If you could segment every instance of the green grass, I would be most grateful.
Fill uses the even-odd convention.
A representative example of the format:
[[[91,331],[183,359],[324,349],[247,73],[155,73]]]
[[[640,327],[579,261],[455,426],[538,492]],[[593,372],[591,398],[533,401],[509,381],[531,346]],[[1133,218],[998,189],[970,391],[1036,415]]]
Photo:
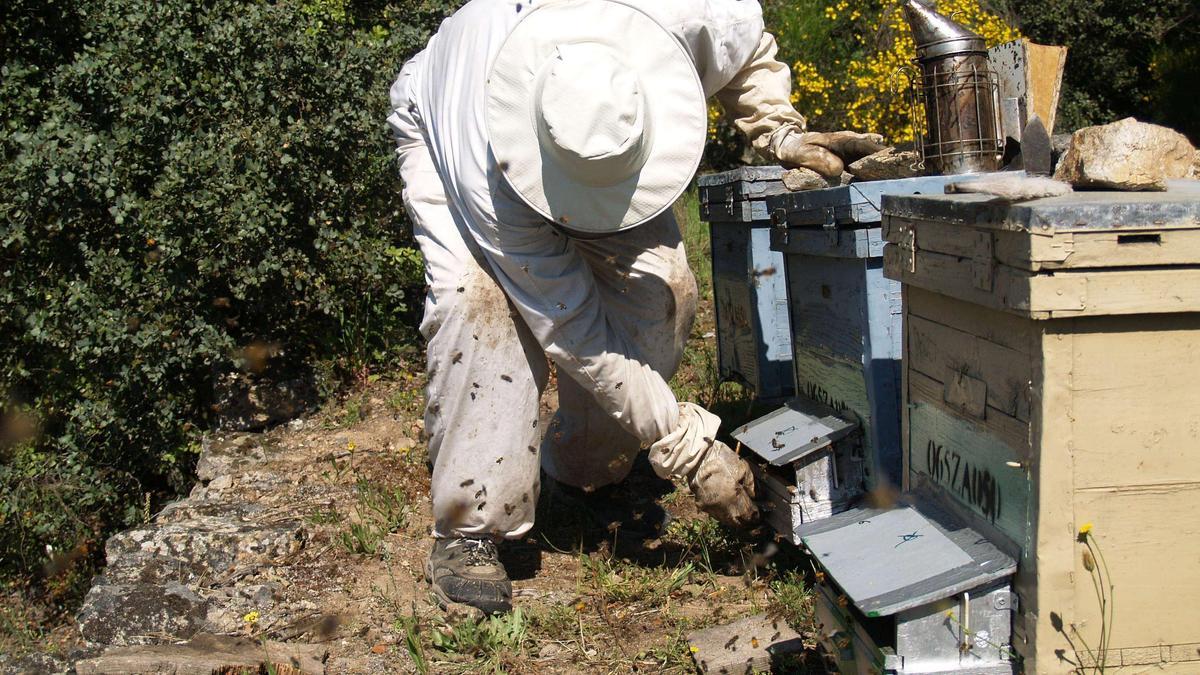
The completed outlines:
[[[383,539],[390,533],[404,527],[411,511],[406,495],[402,490],[384,487],[364,478],[359,477],[356,483],[355,492],[357,499],[355,510],[356,519],[347,529],[339,533],[338,541],[345,550],[352,554],[374,555],[378,550]]]
[[[698,189],[693,185],[680,198],[674,206],[674,213],[683,238],[689,264],[696,278],[701,302],[712,301],[712,264],[710,246],[710,233],[709,224],[700,220]]]
[[[433,630],[431,636],[432,646],[441,652],[471,659],[472,663],[467,666],[471,672],[491,671],[497,673],[506,671],[506,664],[522,655],[529,639],[530,622],[528,614],[518,607],[508,614],[490,617],[480,621],[468,619]]]
[[[585,587],[607,602],[624,603],[635,603],[648,606],[658,606],[664,604],[671,595],[682,588],[696,571],[694,564],[688,561],[676,567],[649,567],[622,560],[616,560],[597,555],[581,556]]]
[[[768,608],[769,613],[783,619],[795,630],[803,635],[812,635],[816,632],[815,600],[813,591],[805,581],[802,573],[794,570],[789,570],[784,572],[769,585],[772,593]]]

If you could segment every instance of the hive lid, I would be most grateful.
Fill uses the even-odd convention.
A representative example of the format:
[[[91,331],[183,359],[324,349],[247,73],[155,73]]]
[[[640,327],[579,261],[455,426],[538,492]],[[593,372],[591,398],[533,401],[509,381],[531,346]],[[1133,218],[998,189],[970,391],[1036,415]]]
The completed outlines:
[[[779,166],[746,166],[731,170],[717,173],[704,174],[697,177],[697,186],[702,187],[707,187],[733,184],[741,182],[758,182],[781,181],[782,174],[785,170]]]
[[[798,397],[791,400],[783,407],[761,418],[737,428],[732,435],[741,444],[772,465],[783,466],[831,446],[833,442],[843,438],[857,429],[857,424],[838,417],[833,409],[803,397]]]
[[[963,180],[961,176],[930,176],[890,180],[860,182],[831,188],[788,193],[766,196],[767,212],[785,215],[788,227],[834,227],[851,229],[878,226],[882,216],[882,200],[884,195],[943,194],[948,183]]]
[[[982,194],[939,194],[903,195],[892,193],[882,200],[882,215],[910,220],[936,221],[994,229],[1048,234],[1057,231],[1086,231],[1107,229],[1168,228],[1194,228],[1200,226],[1200,180],[1175,180],[1168,182],[1168,190],[1160,192],[1078,191],[1062,196],[1013,203]],[[963,177],[949,177],[960,182]]]
[[[1013,575],[1016,570],[1016,561],[989,542],[981,535],[932,503],[908,495],[898,507],[888,510],[860,506],[821,520],[795,526],[796,538],[803,541],[817,562],[860,611],[871,617],[891,615],[956,595]]]

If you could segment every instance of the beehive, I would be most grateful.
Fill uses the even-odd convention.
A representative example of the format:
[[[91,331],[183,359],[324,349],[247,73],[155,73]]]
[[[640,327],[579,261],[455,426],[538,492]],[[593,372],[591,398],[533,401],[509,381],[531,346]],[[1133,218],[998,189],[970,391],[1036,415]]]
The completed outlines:
[[[1090,192],[1015,204],[973,194],[884,199],[885,273],[904,284],[904,484],[910,492],[926,494],[1018,560],[1013,646],[1025,672],[1065,673],[1103,658],[1109,672],[1200,672],[1200,528],[1191,510],[1200,500],[1200,186],[1183,180],[1164,193]],[[1112,580],[1113,616],[1103,618],[1093,577],[1106,563]],[[1101,633],[1110,629],[1106,652],[1098,653]]]
[[[731,435],[746,449],[757,487],[756,497],[765,521],[779,533],[797,543],[796,527],[835,515],[849,508],[865,492],[865,460],[857,425],[838,416],[833,409],[803,397],[795,397],[778,410],[735,429]]]
[[[841,672],[906,675],[930,673],[970,673],[974,675],[1006,675],[1014,672],[1011,629],[1014,600],[1009,585],[1016,566],[1015,560],[948,513],[929,503],[904,503],[887,508],[857,507],[832,517],[797,528],[818,569],[816,589],[817,635]]]
[[[764,201],[776,225],[771,234],[771,248],[784,256],[796,393],[834,408],[856,419],[861,426],[868,481],[873,484],[881,477],[895,485],[901,478],[900,395],[901,305],[899,283],[883,277],[880,200],[886,194],[942,193],[949,178],[940,176],[858,183],[828,189],[767,195]]]
[[[719,374],[723,380],[741,381],[754,389],[759,400],[782,400],[793,393],[790,335],[782,255],[770,250],[770,220],[763,200],[769,195],[787,191],[780,179],[782,169],[778,167],[745,167],[733,171],[703,176],[698,179],[701,218],[710,224],[714,303],[716,314]]]

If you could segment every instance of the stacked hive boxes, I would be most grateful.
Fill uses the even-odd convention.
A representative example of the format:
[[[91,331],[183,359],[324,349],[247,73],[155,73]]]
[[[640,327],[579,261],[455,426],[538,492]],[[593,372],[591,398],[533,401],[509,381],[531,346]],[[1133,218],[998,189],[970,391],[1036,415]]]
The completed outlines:
[[[760,486],[783,512],[766,513],[771,524],[805,544],[821,571],[818,594],[823,637],[843,672],[1070,672],[1102,663],[1106,670],[1200,673],[1200,530],[1189,509],[1200,500],[1200,220],[1200,187],[1192,181],[1173,183],[1168,193],[1085,193],[1015,204],[979,196],[942,194],[946,179],[918,188],[868,183],[806,193],[760,192],[754,217],[771,221],[772,248],[784,256],[796,397],[782,409],[737,429],[733,435],[760,457]],[[856,496],[885,477],[904,488],[896,504],[856,503]],[[903,282],[903,312],[896,304],[898,282]]]
[[[945,176],[865,183],[801,192],[770,190],[760,199],[771,222],[771,249],[784,260],[794,382],[798,396],[781,409],[736,429],[733,436],[762,460],[755,463],[768,522],[786,536],[795,537],[795,526],[827,517],[847,508],[869,488],[897,484],[901,478],[900,391],[901,304],[899,283],[883,278],[880,199],[883,194],[907,194],[944,191]]]
[[[769,218],[764,200],[767,195],[787,191],[780,180],[782,169],[778,167],[747,167],[736,170],[698,178],[701,218],[710,223],[714,302],[716,311],[719,371],[722,380],[736,380],[750,386],[761,400],[780,400],[793,394],[791,351],[786,292],[782,272],[783,256],[770,250]]]
[[[886,273],[904,284],[904,407],[905,486],[918,502],[933,503],[968,523],[1017,560],[1013,647],[1027,673],[1071,672],[1102,660],[1107,670],[1200,672],[1200,527],[1191,512],[1200,498],[1200,183],[1184,180],[1163,194],[1094,192],[1014,204],[972,195],[885,198]],[[1111,610],[1102,615],[1098,590]]]

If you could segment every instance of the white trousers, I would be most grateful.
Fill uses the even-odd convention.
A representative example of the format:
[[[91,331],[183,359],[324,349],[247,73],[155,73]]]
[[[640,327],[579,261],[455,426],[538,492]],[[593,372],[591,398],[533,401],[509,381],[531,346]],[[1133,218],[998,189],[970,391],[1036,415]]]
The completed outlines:
[[[652,461],[661,475],[691,472],[713,439],[719,419],[691,404],[678,405],[672,396],[637,379],[606,383],[617,392],[628,385],[629,404],[648,410],[668,408],[678,417],[676,431],[665,438],[639,438],[576,377],[558,378],[559,408],[548,430],[539,428],[539,400],[548,378],[546,351],[514,308],[473,238],[461,231],[451,214],[436,168],[423,142],[400,150],[405,205],[425,260],[428,291],[421,330],[427,341],[428,384],[425,423],[433,469],[432,496],[436,536],[479,535],[517,539],[532,527],[539,486],[539,465],[558,481],[587,489],[622,481],[641,447],[652,446]],[[697,292],[676,221],[670,211],[628,232],[602,239],[578,240],[555,232],[585,262],[589,280],[565,280],[564,294],[582,282],[603,306],[607,325],[596,327],[604,345],[619,347],[626,353],[611,356],[639,364],[661,382],[670,378],[678,367],[695,313]],[[604,353],[587,356],[604,360]]]

